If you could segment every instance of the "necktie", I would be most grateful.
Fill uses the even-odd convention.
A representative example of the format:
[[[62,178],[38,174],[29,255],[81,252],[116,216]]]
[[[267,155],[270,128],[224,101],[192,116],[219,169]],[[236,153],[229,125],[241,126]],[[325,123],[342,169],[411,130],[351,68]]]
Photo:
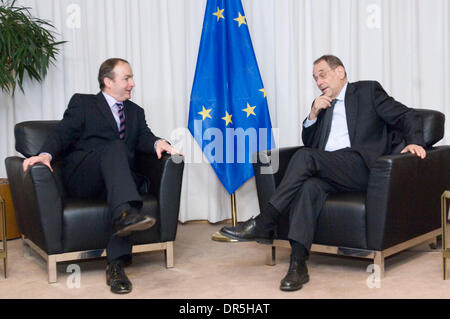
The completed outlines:
[[[322,130],[319,142],[319,148],[320,150],[324,150],[329,137],[330,132],[331,128],[332,116],[333,115],[334,107],[337,101],[337,99],[335,99],[331,102],[331,106],[325,110],[325,112],[323,120]]]
[[[125,120],[124,109],[124,105],[121,103],[116,103],[116,104],[118,107],[118,112],[120,123],[119,133],[120,139],[122,139],[123,140],[125,136]]]

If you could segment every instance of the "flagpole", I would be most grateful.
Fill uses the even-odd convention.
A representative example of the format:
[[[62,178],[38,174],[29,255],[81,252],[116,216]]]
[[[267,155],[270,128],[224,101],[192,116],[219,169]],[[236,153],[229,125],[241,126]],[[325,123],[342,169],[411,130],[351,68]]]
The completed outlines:
[[[236,201],[236,196],[234,192],[231,196],[231,201],[232,219],[232,226],[235,227],[237,226],[237,218]]]
[[[234,192],[231,196],[231,203],[232,221],[232,225],[233,227],[237,226],[237,217],[236,200],[236,196]],[[221,232],[217,232],[213,234],[212,239],[212,240],[222,242],[237,242],[237,240],[233,239],[232,239],[221,234],[219,233]]]
[[[251,154],[266,147],[260,144],[265,139],[260,135],[255,142],[251,136],[249,145],[247,145],[247,130],[257,130],[261,129],[271,131],[272,127],[267,101],[267,96],[258,66],[241,0],[207,0],[194,80],[191,92],[188,126],[190,132],[204,153],[216,175],[231,197],[232,226],[237,227],[236,196],[234,192],[253,176],[253,166],[246,158],[246,154]],[[222,142],[221,147],[203,134],[211,129],[222,134]],[[228,129],[244,130],[244,143],[226,143],[236,138],[240,139],[240,134],[229,133]],[[229,242],[237,241],[224,236],[217,232],[211,238],[216,241]],[[272,148],[271,136],[267,136],[267,149]],[[241,162],[241,154],[246,161]],[[238,161],[234,161],[236,152]]]

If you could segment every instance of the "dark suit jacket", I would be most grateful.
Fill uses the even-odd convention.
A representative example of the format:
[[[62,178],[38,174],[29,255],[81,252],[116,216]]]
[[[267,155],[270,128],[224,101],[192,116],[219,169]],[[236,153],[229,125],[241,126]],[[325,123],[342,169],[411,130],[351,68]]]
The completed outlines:
[[[47,138],[39,153],[46,152],[51,154],[53,158],[62,157],[65,161],[64,175],[69,178],[73,172],[86,155],[93,150],[99,150],[109,142],[120,139],[117,124],[110,108],[101,91],[98,95],[76,94],[72,97],[61,121],[57,127]],[[154,144],[159,138],[154,135],[147,125],[145,118],[144,110],[133,102],[128,100],[124,102],[124,108],[126,123],[126,132],[124,141],[129,151],[129,159],[133,164],[136,151],[148,153],[155,153]]]
[[[419,115],[415,111],[396,101],[386,93],[380,84],[375,81],[359,81],[361,82],[348,83],[345,99],[346,115],[351,148],[360,153],[369,168],[374,164],[378,157],[392,152],[394,136],[400,132],[406,144],[414,144],[425,146],[423,138],[422,121]],[[323,128],[323,119],[326,111],[322,111],[319,115],[315,124],[302,130],[302,138],[305,146],[313,148],[318,148],[321,132]]]

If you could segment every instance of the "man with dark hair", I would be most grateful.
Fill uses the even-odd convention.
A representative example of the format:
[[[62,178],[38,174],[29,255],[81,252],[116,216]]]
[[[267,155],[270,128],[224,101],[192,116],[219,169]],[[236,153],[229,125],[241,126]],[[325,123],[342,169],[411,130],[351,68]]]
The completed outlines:
[[[344,68],[345,76],[346,77],[347,77],[347,73],[346,72],[343,64],[341,60],[337,57],[333,55],[323,55],[315,61],[314,61],[313,65],[315,65],[323,61],[326,62],[331,69],[337,69],[335,68],[340,67]]]
[[[53,157],[64,156],[65,164],[63,175],[65,185],[70,196],[81,198],[105,197],[111,212],[112,235],[106,248],[108,265],[106,271],[107,282],[113,293],[130,293],[132,286],[122,267],[131,260],[132,243],[129,236],[132,232],[141,231],[151,227],[156,223],[155,218],[146,215],[142,210],[142,199],[138,191],[139,177],[133,172],[135,151],[150,153],[156,153],[160,159],[162,152],[178,153],[168,142],[155,136],[147,125],[143,109],[129,100],[135,84],[131,67],[128,62],[122,59],[109,59],[101,65],[98,78],[101,92],[96,95],[76,94],[72,97],[61,121],[53,133],[48,136],[38,155],[26,159],[23,164],[24,171],[34,164],[41,163],[47,166],[52,170],[51,161]]]
[[[103,62],[100,67],[98,75],[98,80],[100,89],[103,90],[105,89],[105,84],[104,79],[106,78],[113,79],[114,77],[114,70],[115,66],[119,63],[121,63],[130,64],[126,60],[119,58],[112,58]]]
[[[327,54],[314,62],[313,77],[322,94],[314,100],[310,113],[303,123],[302,137],[305,147],[297,151],[291,159],[284,177],[266,207],[262,207],[258,216],[234,227],[225,226],[221,230],[222,234],[231,238],[242,241],[256,240],[262,242],[271,241],[277,221],[282,214],[289,214],[289,231],[288,236],[291,246],[291,256],[289,269],[285,277],[281,280],[280,289],[284,291],[292,291],[300,289],[309,279],[306,263],[314,236],[317,219],[328,194],[345,191],[366,191],[368,182],[369,171],[377,158],[388,153],[391,149],[388,131],[389,125],[402,131],[407,145],[400,153],[414,153],[423,159],[426,155],[423,138],[422,123],[416,112],[388,96],[379,83],[374,81],[365,81],[348,83],[345,69],[339,58]]]

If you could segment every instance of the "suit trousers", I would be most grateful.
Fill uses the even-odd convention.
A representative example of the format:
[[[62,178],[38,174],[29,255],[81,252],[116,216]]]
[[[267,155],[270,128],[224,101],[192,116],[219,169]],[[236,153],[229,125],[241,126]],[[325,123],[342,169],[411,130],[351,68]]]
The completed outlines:
[[[134,176],[130,168],[130,161],[126,144],[120,140],[116,140],[105,144],[104,146],[96,149],[89,152],[70,177],[64,181],[70,196],[81,198],[106,198],[107,203],[110,211],[111,223],[111,231],[113,220],[119,217],[121,212],[118,208],[130,202],[142,203],[142,199],[139,193]],[[108,263],[124,255],[131,255],[132,245],[130,237],[118,237],[112,236],[112,231],[111,236],[106,249]]]
[[[337,192],[366,191],[368,182],[369,170],[360,154],[350,148],[343,149],[331,152],[304,147],[297,151],[291,159],[283,178],[269,202],[281,215],[289,213],[289,239],[300,243],[309,251],[313,242],[317,221],[328,194]]]

